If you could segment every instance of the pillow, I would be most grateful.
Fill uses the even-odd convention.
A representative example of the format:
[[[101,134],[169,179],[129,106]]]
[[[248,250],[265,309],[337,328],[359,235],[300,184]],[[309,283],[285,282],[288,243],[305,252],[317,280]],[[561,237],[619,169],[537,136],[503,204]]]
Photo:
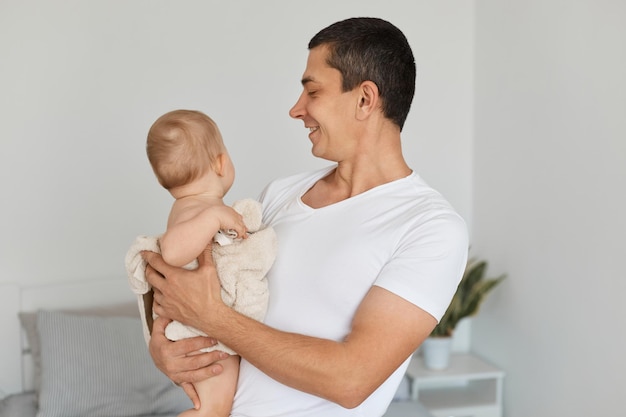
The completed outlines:
[[[190,407],[191,403],[182,390],[171,383],[153,364],[144,341],[141,324],[138,318],[103,316],[75,315],[56,311],[38,311],[37,316],[37,329],[40,341],[41,375],[38,417],[116,417],[154,414],[177,413]]]
[[[30,353],[33,361],[34,373],[33,387],[36,394],[36,399],[38,399],[41,376],[41,365],[39,336],[37,332],[37,312],[19,312],[19,319],[24,330],[28,341]],[[81,315],[112,316],[140,317],[137,304],[136,302],[130,302],[111,305],[92,307],[83,309],[69,310],[60,310],[68,314]]]

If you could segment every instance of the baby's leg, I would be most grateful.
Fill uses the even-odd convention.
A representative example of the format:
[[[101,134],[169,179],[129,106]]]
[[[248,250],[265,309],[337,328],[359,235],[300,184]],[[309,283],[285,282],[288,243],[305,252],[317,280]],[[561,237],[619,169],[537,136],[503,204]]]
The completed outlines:
[[[223,372],[219,375],[194,384],[194,386],[200,398],[200,410],[190,409],[180,414],[179,417],[228,417],[230,414],[238,380],[240,357],[233,355],[219,362],[223,367]]]

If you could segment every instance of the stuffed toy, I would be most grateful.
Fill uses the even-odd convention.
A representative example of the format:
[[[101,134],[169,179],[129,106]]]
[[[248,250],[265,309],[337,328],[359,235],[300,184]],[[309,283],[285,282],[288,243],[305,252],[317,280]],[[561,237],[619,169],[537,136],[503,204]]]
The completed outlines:
[[[224,302],[239,312],[259,321],[263,319],[267,309],[269,295],[266,275],[274,261],[277,249],[276,235],[273,229],[262,224],[262,206],[257,200],[245,199],[234,203],[232,207],[241,214],[249,234],[246,239],[239,239],[221,231],[214,239],[212,250],[213,258],[221,285],[221,294]],[[152,310],[152,290],[145,278],[146,263],[139,254],[144,250],[160,253],[158,237],[138,236],[126,255],[125,264],[131,289],[137,296],[145,341],[149,344],[152,323],[156,316]],[[207,335],[197,329],[173,320],[166,328],[166,337],[171,340],[178,340],[191,337]],[[237,354],[219,341],[217,345],[204,349],[204,351],[220,350],[232,354]],[[198,268],[195,260],[184,268],[191,269]]]

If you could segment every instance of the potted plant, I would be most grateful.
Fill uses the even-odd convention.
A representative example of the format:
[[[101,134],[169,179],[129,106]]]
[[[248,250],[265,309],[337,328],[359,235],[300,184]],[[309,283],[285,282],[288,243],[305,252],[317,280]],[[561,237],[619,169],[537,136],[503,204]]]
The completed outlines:
[[[505,274],[495,278],[485,278],[488,263],[471,257],[468,262],[462,278],[447,310],[428,338],[422,345],[422,353],[424,358],[425,366],[430,369],[444,369],[448,366],[452,336],[457,325],[463,318],[475,315],[478,311],[487,294],[505,278]]]

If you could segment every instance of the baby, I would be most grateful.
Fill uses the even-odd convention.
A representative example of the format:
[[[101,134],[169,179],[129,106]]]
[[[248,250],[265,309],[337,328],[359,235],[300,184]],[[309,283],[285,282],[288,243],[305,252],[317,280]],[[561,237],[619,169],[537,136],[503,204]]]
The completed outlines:
[[[170,265],[195,268],[195,261],[208,245],[214,245],[213,256],[222,287],[222,297],[224,302],[246,315],[261,321],[266,311],[268,295],[266,274],[274,260],[276,248],[276,239],[273,229],[262,226],[260,203],[252,199],[237,201],[232,208],[224,204],[223,199],[234,182],[234,167],[225,147],[217,125],[206,115],[198,111],[176,110],[160,116],[150,129],[147,141],[147,155],[158,181],[175,199],[170,212],[165,233],[159,238],[139,236],[126,256],[126,265],[133,290],[138,294],[145,335],[148,341],[153,317],[150,298],[144,298],[150,291],[145,278],[145,264],[139,255],[142,250],[160,251],[165,261]],[[239,357],[227,347],[219,344],[206,350],[220,349],[232,355],[222,361],[223,373],[194,385],[200,399],[200,410],[189,409],[180,416],[229,416],[239,373]],[[205,334],[181,323],[171,322],[166,329],[166,336],[173,340]]]

